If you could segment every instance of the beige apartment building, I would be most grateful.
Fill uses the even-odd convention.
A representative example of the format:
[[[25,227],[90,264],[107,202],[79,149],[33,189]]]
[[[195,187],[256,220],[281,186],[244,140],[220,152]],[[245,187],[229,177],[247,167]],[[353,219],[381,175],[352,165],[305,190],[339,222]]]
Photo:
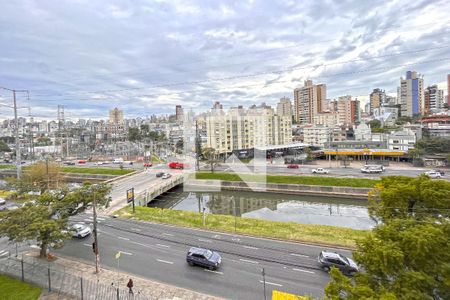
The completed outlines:
[[[291,116],[292,118],[292,105],[290,99],[286,97],[282,97],[278,103],[277,106],[277,115],[280,116]]]
[[[231,109],[227,111],[221,110],[219,113],[217,110],[210,113],[206,118],[207,140],[207,147],[215,148],[218,153],[230,153],[237,150],[272,145],[288,144],[292,142],[292,121],[290,116],[277,116],[272,108],[253,108],[245,109],[240,107]]]
[[[326,95],[326,84],[313,85],[312,80],[308,80],[304,82],[304,86],[300,88],[294,89],[294,118],[297,123],[309,124],[313,123],[314,117],[319,113],[325,110],[327,104]]]
[[[123,111],[117,108],[115,108],[109,111],[109,123],[114,124],[123,124],[124,122],[124,118]]]

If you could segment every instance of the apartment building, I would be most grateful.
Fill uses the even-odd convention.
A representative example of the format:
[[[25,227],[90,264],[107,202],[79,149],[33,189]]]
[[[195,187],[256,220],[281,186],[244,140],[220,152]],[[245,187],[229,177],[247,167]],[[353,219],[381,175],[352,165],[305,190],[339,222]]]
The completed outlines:
[[[328,126],[320,125],[308,125],[303,128],[303,142],[310,145],[319,147],[323,147],[326,143],[330,141],[332,130],[332,128]]]
[[[419,114],[424,114],[425,110],[424,93],[424,82],[422,78],[414,71],[407,71],[406,78],[400,77],[400,87],[397,88],[398,100],[401,105],[401,116],[407,116],[412,117]]]
[[[439,89],[437,85],[433,85],[427,87],[424,92],[424,115],[426,115],[439,112],[443,107],[444,103],[444,91]]]
[[[386,101],[386,96],[385,91],[378,88],[375,88],[370,95],[370,103],[369,101],[370,107],[370,112],[369,110],[370,115],[373,115],[374,110],[382,106]]]
[[[273,108],[264,107],[256,107],[245,109],[241,107],[233,108],[227,111],[223,111],[220,113],[212,112],[206,117],[207,147],[215,148],[218,153],[230,153],[233,151],[244,149],[250,149],[257,147],[272,145],[288,144],[292,142],[292,121],[290,116],[279,116],[275,114]]]
[[[312,124],[315,116],[319,113],[325,110],[326,105],[327,107],[326,90],[326,85],[322,84],[314,85],[311,79],[304,82],[304,86],[300,88],[296,88],[294,91],[294,118],[297,123]]]
[[[292,105],[290,99],[286,97],[282,97],[278,103],[277,106],[277,110],[276,114],[279,116],[288,116],[292,117]]]

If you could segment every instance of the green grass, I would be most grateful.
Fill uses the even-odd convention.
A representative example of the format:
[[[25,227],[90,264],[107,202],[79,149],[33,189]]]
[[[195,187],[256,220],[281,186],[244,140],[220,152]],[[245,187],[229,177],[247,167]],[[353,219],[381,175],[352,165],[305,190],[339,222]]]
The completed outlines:
[[[125,175],[135,171],[136,170],[126,169],[122,169],[122,170],[118,168],[117,169],[109,168],[91,168],[67,167],[63,167],[61,168],[63,173],[68,173],[89,174],[110,175]]]
[[[302,242],[322,244],[352,248],[355,247],[355,240],[365,237],[368,231],[339,227],[320,225],[302,224],[291,222],[279,222],[256,219],[238,217],[236,224],[237,233],[246,234],[254,236],[300,241]],[[119,217],[128,218],[139,220],[171,224],[188,227],[203,228],[202,223],[202,215],[199,213],[174,210],[145,207],[136,207],[135,215],[129,206],[115,212]],[[234,232],[234,217],[227,215],[218,215],[208,214],[206,219],[207,229],[224,232]]]
[[[381,181],[378,180],[361,178],[340,178],[324,176],[304,176],[298,175],[294,176],[278,175],[267,175],[266,179],[268,183],[293,184],[309,185],[332,186],[353,187],[368,188],[372,188]],[[196,179],[212,180],[212,179],[228,181],[243,181],[237,174],[231,173],[220,173],[200,172],[196,174]],[[262,177],[257,175],[245,175],[250,181],[258,182],[262,180]]]
[[[17,167],[14,165],[0,165],[0,169],[14,169]]]
[[[4,275],[0,275],[0,298],[6,300],[33,300],[38,299],[42,291],[42,289],[33,285],[27,284],[20,281]]]

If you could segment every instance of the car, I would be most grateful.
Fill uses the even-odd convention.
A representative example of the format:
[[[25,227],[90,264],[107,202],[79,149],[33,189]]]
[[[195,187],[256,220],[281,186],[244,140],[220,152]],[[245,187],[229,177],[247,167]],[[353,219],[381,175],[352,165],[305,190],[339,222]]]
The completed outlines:
[[[156,177],[161,177],[166,173],[162,172],[158,172],[157,174],[156,172]]]
[[[385,171],[384,166],[380,165],[366,165],[362,167],[361,170],[362,173],[381,173]]]
[[[77,238],[83,238],[91,234],[92,231],[91,231],[90,227],[84,224],[78,223],[73,225],[72,226],[72,230],[73,232],[72,237]]]
[[[431,178],[436,179],[440,179],[442,177],[441,173],[437,171],[432,170],[430,171],[424,172],[424,175],[426,175],[430,177]]]
[[[164,173],[161,177],[163,179],[167,179],[171,177],[172,175],[168,173]]]
[[[123,164],[124,162],[123,158],[116,158],[113,160],[113,164]]]
[[[0,205],[5,205],[6,204],[6,200],[2,198],[0,198]]]
[[[287,168],[292,169],[298,169],[299,167],[299,165],[295,164],[291,164],[287,165]]]
[[[186,167],[183,163],[177,162],[170,162],[168,166],[170,167],[168,168],[175,169],[184,169]]]
[[[317,169],[312,169],[312,173],[317,174],[328,174],[329,172],[329,170],[328,169],[320,168],[315,168]]]
[[[102,161],[97,161],[99,162],[95,162],[94,165],[102,165],[106,164]]]
[[[142,165],[146,168],[151,167],[154,165],[152,163],[148,162],[147,162]]]
[[[197,265],[200,266],[205,267],[211,270],[218,269],[221,265],[221,256],[216,252],[208,249],[195,247],[191,247],[188,252],[186,258],[187,263],[191,266]]]
[[[62,163],[65,165],[75,165],[75,162],[71,161],[66,161]]]
[[[343,273],[351,276],[358,272],[359,272],[359,268],[357,264],[353,260],[338,253],[329,251],[321,251],[318,257],[318,261],[319,265],[323,270],[327,272],[331,270],[331,267],[335,267],[339,269]]]
[[[80,160],[79,159],[78,164],[85,164],[88,162],[85,160]]]

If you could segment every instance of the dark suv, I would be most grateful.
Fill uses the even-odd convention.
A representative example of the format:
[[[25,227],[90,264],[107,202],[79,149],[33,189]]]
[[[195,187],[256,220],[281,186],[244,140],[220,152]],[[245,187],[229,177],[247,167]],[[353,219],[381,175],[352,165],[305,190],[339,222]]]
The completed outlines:
[[[318,260],[319,266],[324,270],[328,272],[333,266],[339,269],[343,273],[347,275],[353,275],[360,270],[359,269],[356,263],[351,259],[341,255],[335,252],[326,251],[322,251],[319,255]]]
[[[213,270],[219,268],[221,264],[221,256],[216,252],[212,251],[208,249],[201,248],[191,247],[187,254],[186,260],[188,264],[192,266],[197,265],[208,268],[208,269]]]

